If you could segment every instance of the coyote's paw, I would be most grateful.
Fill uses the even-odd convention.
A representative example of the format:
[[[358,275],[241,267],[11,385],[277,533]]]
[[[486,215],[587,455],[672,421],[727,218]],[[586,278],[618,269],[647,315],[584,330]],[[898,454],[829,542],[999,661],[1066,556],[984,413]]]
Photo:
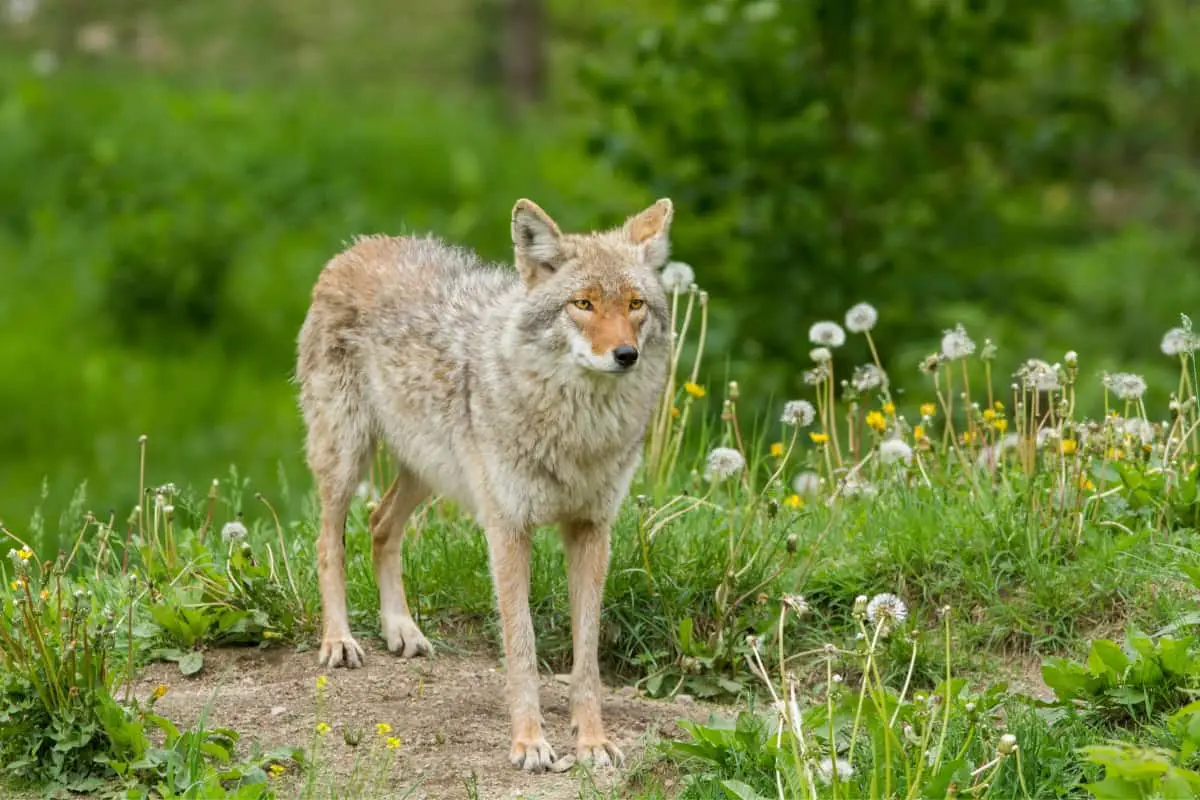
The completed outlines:
[[[519,767],[526,771],[537,772],[551,769],[556,759],[555,753],[543,736],[538,736],[537,738],[526,740],[517,739],[513,741],[510,753],[510,763],[514,766]]]
[[[578,741],[576,748],[576,757],[580,763],[589,763],[596,767],[619,767],[623,765],[625,759],[621,750],[614,744],[606,738],[582,740]]]
[[[411,617],[404,616],[391,620],[385,619],[383,623],[383,633],[389,651],[399,655],[404,658],[410,658],[421,655],[432,655],[433,650],[432,646],[419,629]]]
[[[363,666],[365,658],[364,652],[352,636],[346,635],[342,637],[327,637],[322,640],[319,656],[320,665],[332,668],[344,667],[352,669]]]

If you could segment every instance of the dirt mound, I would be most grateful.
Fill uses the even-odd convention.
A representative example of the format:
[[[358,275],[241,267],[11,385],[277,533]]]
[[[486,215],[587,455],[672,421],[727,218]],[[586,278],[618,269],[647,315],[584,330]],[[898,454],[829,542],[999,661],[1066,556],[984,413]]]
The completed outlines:
[[[321,759],[321,774],[345,778],[362,752],[344,743],[343,730],[362,729],[365,738],[376,736],[375,723],[387,722],[403,745],[386,797],[401,797],[410,785],[420,782],[412,797],[439,800],[454,798],[580,798],[579,773],[529,775],[507,764],[509,725],[500,659],[485,653],[448,654],[443,650],[431,658],[402,660],[367,642],[367,667],[351,671],[319,668],[315,652],[298,653],[290,650],[225,649],[206,652],[204,671],[193,677],[182,677],[174,664],[151,664],[140,677],[134,691],[144,698],[159,684],[168,684],[169,692],[158,702],[157,711],[182,726],[194,723],[209,705],[206,727],[230,727],[242,734],[242,754],[253,740],[265,747],[308,745],[319,720],[331,726]],[[678,718],[705,719],[707,707],[644,699],[625,689],[604,697],[604,715],[609,734],[631,763],[639,757],[650,739],[679,737]],[[560,757],[572,751],[566,681],[543,675],[541,697],[548,738]],[[612,788],[621,773],[598,769],[590,778],[602,792]],[[316,678],[328,675],[323,712],[318,720]],[[473,775],[476,795],[466,788]]]

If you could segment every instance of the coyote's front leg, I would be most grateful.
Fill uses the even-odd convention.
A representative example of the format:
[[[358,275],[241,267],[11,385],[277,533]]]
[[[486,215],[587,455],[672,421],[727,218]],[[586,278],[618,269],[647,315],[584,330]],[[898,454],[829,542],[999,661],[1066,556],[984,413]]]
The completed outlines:
[[[528,771],[538,772],[550,768],[556,757],[544,734],[538,692],[535,638],[529,607],[531,532],[500,524],[489,524],[486,530],[490,553],[490,559],[502,622],[506,664],[507,688],[512,727],[511,763]]]
[[[592,761],[596,766],[620,765],[624,759],[623,754],[607,737],[602,720],[600,696],[602,690],[598,664],[598,648],[601,604],[610,549],[608,526],[591,523],[572,523],[563,526],[564,542],[567,560],[573,636],[573,668],[571,682],[571,702],[572,726],[577,735],[576,755],[580,761]]]

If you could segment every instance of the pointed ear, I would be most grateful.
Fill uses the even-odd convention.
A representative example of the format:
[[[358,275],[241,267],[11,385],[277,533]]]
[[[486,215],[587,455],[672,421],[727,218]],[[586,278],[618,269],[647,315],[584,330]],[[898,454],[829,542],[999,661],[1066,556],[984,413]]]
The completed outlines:
[[[667,262],[670,250],[669,230],[673,215],[673,203],[669,198],[663,198],[658,200],[651,206],[628,220],[624,227],[625,234],[633,244],[641,246],[644,263],[653,268],[658,268]]]
[[[513,208],[511,228],[516,268],[527,285],[532,286],[538,279],[556,271],[561,264],[562,256],[561,243],[562,233],[552,218],[535,203],[527,199],[519,199]]]

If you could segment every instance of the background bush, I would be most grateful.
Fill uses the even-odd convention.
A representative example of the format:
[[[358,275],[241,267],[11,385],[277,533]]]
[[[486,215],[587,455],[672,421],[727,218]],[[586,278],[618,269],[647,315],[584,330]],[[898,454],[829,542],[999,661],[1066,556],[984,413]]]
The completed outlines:
[[[1144,371],[1152,388],[1146,404],[1161,407],[1176,367],[1156,350],[1160,333],[1200,307],[1195,210],[1200,193],[1197,147],[1200,9],[1184,0],[1027,3],[945,0],[784,3],[722,0],[700,5],[542,2],[547,80],[539,102],[516,104],[498,78],[505,43],[496,31],[512,7],[492,0],[412,3],[403,16],[376,0],[343,4],[336,13],[310,2],[160,6],[108,0],[95,3],[33,3],[31,16],[0,20],[0,518],[22,521],[46,483],[51,520],[86,479],[86,505],[98,511],[132,502],[115,488],[136,471],[136,436],[150,433],[158,477],[202,486],[235,464],[262,489],[283,480],[308,488],[291,376],[295,336],[320,266],[356,233],[430,230],[507,259],[507,214],[516,197],[533,196],[569,228],[608,225],[666,193],[678,203],[675,255],[693,264],[714,302],[706,382],[737,377],[750,410],[797,392],[808,361],[807,324],[866,299],[880,306],[894,384],[903,394],[942,330],[959,321],[1001,345],[1000,375],[1030,355],[1056,360],[1067,348],[1106,356],[1082,365],[1081,403],[1095,404],[1103,369]]]

